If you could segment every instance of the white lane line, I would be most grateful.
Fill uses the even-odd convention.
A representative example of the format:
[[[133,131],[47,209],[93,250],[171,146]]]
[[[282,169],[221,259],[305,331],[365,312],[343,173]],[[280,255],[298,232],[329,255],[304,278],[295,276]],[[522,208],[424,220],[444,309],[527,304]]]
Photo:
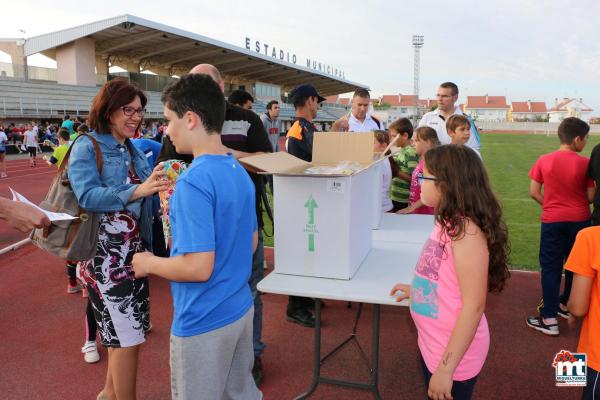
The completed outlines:
[[[44,172],[32,174],[28,174],[15,176],[10,176],[6,178],[1,179],[0,182],[4,182],[13,179],[18,179],[29,176],[38,176],[45,175],[53,173],[55,173],[55,171],[51,171],[47,172]]]

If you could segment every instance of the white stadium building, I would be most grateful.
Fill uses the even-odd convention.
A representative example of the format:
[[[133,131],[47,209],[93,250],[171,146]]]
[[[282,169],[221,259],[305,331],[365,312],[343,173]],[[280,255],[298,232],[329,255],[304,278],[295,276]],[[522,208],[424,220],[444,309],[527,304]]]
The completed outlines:
[[[263,44],[246,39],[246,47],[239,47],[203,36],[130,15],[123,15],[115,17],[26,39],[0,39],[0,50],[11,57],[11,63],[0,63],[0,119],[10,120],[41,119],[56,120],[67,114],[74,116],[85,116],[89,112],[91,101],[102,84],[113,77],[120,76],[136,82],[149,96],[146,119],[160,119],[162,115],[161,90],[171,79],[185,73],[198,63],[210,63],[218,68],[225,82],[225,95],[236,89],[244,89],[255,97],[254,111],[264,112],[266,103],[271,100],[279,100],[283,108],[280,117],[289,127],[294,115],[292,104],[285,104],[287,94],[295,85],[311,83],[323,97],[369,87],[345,79],[345,73],[331,66],[306,59],[302,60],[282,50],[272,48],[263,50]],[[347,112],[348,106],[337,104],[323,104],[315,121],[323,124],[332,122]],[[55,61],[56,69],[27,66],[27,56],[41,54]],[[111,67],[119,67],[126,72],[110,73]]]

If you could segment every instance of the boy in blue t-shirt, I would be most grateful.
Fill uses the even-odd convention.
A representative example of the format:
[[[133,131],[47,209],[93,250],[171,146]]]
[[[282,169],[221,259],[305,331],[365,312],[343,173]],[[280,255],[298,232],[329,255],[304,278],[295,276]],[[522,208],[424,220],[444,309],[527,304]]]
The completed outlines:
[[[172,395],[174,399],[261,399],[262,395],[255,385],[251,372],[254,358],[252,336],[253,300],[248,282],[252,266],[252,255],[258,241],[254,186],[246,171],[221,143],[220,131],[224,121],[225,99],[219,86],[207,75],[189,74],[168,85],[163,92],[164,113],[168,123],[167,131],[178,153],[193,154],[193,163],[178,180],[170,204],[170,219],[172,226],[172,246],[170,258],[155,257],[150,253],[137,253],[133,259],[134,270],[137,278],[153,274],[170,280],[174,306],[170,355]]]

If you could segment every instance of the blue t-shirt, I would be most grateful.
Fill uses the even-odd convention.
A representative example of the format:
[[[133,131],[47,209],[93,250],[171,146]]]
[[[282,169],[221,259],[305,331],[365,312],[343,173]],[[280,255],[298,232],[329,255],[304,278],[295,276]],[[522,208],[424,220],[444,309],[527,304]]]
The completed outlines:
[[[75,133],[73,128],[74,124],[74,121],[70,120],[66,120],[61,124],[61,128],[65,128],[68,129],[70,134],[71,134]]]
[[[188,253],[215,252],[214,268],[209,280],[205,282],[171,282],[174,310],[172,329],[173,335],[183,337],[199,335],[233,323],[243,316],[252,305],[253,301],[248,282],[252,267],[252,237],[257,228],[254,186],[248,174],[232,155],[203,155],[194,159],[192,165],[178,178],[170,204],[170,218],[172,230],[172,257]]]
[[[133,139],[132,142],[136,147],[145,154],[149,164],[152,170],[154,168],[159,154],[160,154],[162,145],[154,140],[143,138],[139,138],[137,139]]]
[[[151,170],[154,169],[158,156],[160,153],[162,145],[159,143],[153,140],[142,138],[132,139],[134,146],[144,154],[149,165]],[[160,208],[160,202],[158,194],[154,194],[152,197],[152,207],[153,213],[157,213]]]

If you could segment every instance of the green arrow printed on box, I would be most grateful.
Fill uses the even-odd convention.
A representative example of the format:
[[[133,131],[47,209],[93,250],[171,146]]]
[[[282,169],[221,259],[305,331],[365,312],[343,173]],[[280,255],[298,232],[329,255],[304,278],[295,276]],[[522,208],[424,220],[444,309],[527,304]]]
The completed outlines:
[[[308,252],[314,252],[315,247],[314,242],[314,235],[316,231],[314,217],[314,209],[319,207],[311,194],[309,198],[305,204],[304,207],[308,209],[308,222],[304,231],[308,233]]]

